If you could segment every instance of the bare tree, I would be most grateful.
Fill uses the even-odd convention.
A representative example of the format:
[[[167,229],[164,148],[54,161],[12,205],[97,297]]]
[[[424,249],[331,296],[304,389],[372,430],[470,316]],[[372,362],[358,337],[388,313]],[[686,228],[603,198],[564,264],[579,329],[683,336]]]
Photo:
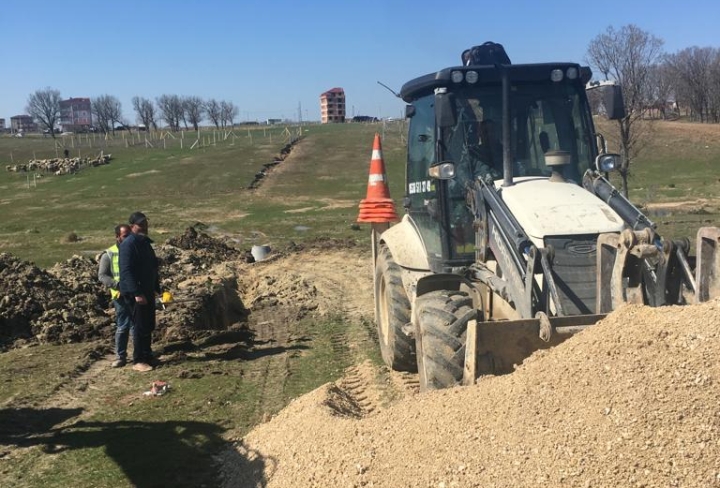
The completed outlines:
[[[204,108],[204,101],[200,97],[194,96],[188,96],[183,99],[186,117],[196,132],[198,130],[200,122],[202,121],[205,109]]]
[[[710,120],[716,123],[720,122],[720,49],[714,49],[715,52],[712,63],[710,67],[710,79],[709,94]]]
[[[107,95],[102,95],[92,99],[92,110],[101,131],[105,133],[114,132],[116,124],[120,123],[122,119],[122,106],[120,101],[115,96]]]
[[[226,101],[220,102],[221,124],[223,128],[228,126],[232,127],[234,123],[234,119],[237,117],[239,110],[232,102]]]
[[[133,109],[134,109],[138,118],[148,131],[152,128],[157,128],[156,117],[156,111],[155,106],[152,101],[146,98],[136,96],[132,98]]]
[[[60,118],[60,91],[47,87],[44,89],[38,90],[31,94],[28,99],[26,110],[31,117],[43,127],[48,129],[53,138],[55,138],[55,127],[56,123]]]
[[[213,124],[214,124],[218,130],[222,121],[221,103],[214,99],[209,99],[205,104],[205,111],[208,117]]]
[[[157,98],[156,102],[162,118],[164,119],[173,131],[178,131],[180,122],[184,116],[184,108],[182,100],[178,95],[162,95]]]
[[[692,117],[703,122],[707,121],[710,109],[710,94],[713,83],[712,76],[712,67],[718,55],[716,50],[712,48],[700,48],[695,46],[682,50],[675,54],[667,56],[667,64],[673,70],[677,93],[690,105]]]
[[[641,134],[639,122],[642,116],[649,84],[651,67],[658,63],[662,55],[663,40],[654,36],[631,24],[615,30],[612,26],[591,41],[587,54],[589,62],[607,79],[613,79],[622,87],[626,116],[617,121],[623,162],[619,170],[622,180],[622,192],[627,198],[628,192],[628,181],[630,163],[638,154],[642,144],[640,144]]]
[[[658,114],[664,120],[667,116],[668,102],[673,92],[673,84],[674,76],[670,67],[664,62],[650,66],[649,77],[649,82],[646,88],[647,91],[645,96],[646,102],[646,108],[650,110],[652,117],[655,110]]]

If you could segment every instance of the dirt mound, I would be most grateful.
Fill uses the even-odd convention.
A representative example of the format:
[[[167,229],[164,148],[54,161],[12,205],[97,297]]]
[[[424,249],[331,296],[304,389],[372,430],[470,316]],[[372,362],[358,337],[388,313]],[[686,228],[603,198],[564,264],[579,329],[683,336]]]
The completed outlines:
[[[113,333],[114,311],[110,303],[109,294],[97,280],[98,258],[75,256],[46,270],[7,254],[0,254],[0,348],[15,347],[34,342],[45,343],[82,342],[101,338],[109,341]],[[250,253],[229,246],[220,240],[212,238],[189,227],[183,235],[168,240],[166,244],[155,248],[161,264],[161,276],[163,288],[174,293],[179,301],[158,314],[158,338],[170,341],[193,338],[203,331],[223,330],[242,321],[247,314],[238,296],[236,269],[224,263],[245,263]]]
[[[245,326],[252,311],[259,319],[279,308],[286,310],[288,317],[296,320],[310,313],[329,313],[349,306],[351,312],[366,308],[371,299],[369,287],[359,299],[337,295],[344,287],[338,285],[351,276],[356,276],[370,269],[366,259],[342,251],[355,246],[355,242],[335,239],[320,239],[301,245],[292,245],[271,254],[266,261],[250,265],[254,260],[250,252],[233,247],[227,242],[198,231],[192,225],[181,235],[169,239],[155,248],[160,262],[161,286],[175,295],[176,301],[158,313],[157,340],[168,342],[193,340],[215,332]],[[114,312],[107,291],[97,280],[98,255],[95,259],[77,255],[46,270],[3,253],[0,257],[0,348],[16,347],[35,342],[44,343],[82,342],[101,338],[110,344],[113,331]]]
[[[409,396],[386,409],[365,414],[343,390],[342,382],[322,387],[297,400],[268,423],[259,426],[248,435],[239,450],[266,459],[267,487],[323,486],[432,487],[471,486],[515,487],[520,486],[670,486],[703,487],[716,485],[720,479],[720,416],[717,404],[720,387],[720,300],[701,305],[657,308],[627,306],[554,349],[537,353],[509,376],[484,378],[477,385]],[[248,476],[225,465],[226,486],[255,486]]]
[[[183,235],[171,238],[166,241],[166,245],[187,251],[191,250],[200,252],[202,254],[196,257],[205,264],[214,264],[222,261],[237,260],[241,258],[247,262],[252,262],[252,255],[246,251],[245,252],[229,246],[220,240],[213,238],[202,232],[198,233],[196,229],[191,226],[186,229]]]
[[[95,286],[96,273],[89,272],[89,268],[98,266],[91,260],[77,256],[46,271],[4,252],[0,257],[0,343],[6,346],[10,344],[21,345],[30,340],[45,343],[77,342],[108,334],[111,319],[102,309],[108,305],[100,286]]]
[[[369,252],[348,251],[334,246],[330,248],[310,248],[290,252],[286,250],[278,252],[274,259],[259,262],[243,270],[243,274],[239,276],[242,301],[255,313],[267,308],[281,307],[287,311],[295,310],[297,319],[311,312],[316,312],[322,315],[331,314],[346,314],[350,316],[372,315],[372,269]]]

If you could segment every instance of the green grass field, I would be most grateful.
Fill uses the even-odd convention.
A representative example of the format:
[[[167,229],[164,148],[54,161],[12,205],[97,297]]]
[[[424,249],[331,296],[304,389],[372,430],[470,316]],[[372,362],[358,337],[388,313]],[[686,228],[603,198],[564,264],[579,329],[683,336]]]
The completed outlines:
[[[631,165],[629,187],[630,200],[637,205],[647,208],[647,214],[658,226],[658,231],[662,236],[687,237],[694,241],[698,227],[720,225],[720,127],[716,124],[702,124],[678,121],[674,122],[656,121],[643,127],[646,137],[642,144],[642,151]],[[609,149],[617,151],[615,127],[600,120],[599,127],[608,138],[610,143]],[[619,189],[620,181],[618,177],[612,176],[611,180]]]
[[[131,211],[142,210],[151,217],[151,232],[158,240],[180,233],[187,226],[199,222],[234,236],[243,247],[267,241],[274,245],[320,236],[354,238],[367,243],[367,232],[355,232],[350,227],[357,217],[357,205],[364,195],[374,132],[383,133],[384,158],[396,207],[401,211],[404,170],[403,122],[386,125],[307,125],[302,128],[303,140],[278,170],[284,174],[256,191],[246,189],[264,163],[271,162],[289,140],[289,134],[298,135],[298,127],[237,129],[224,141],[220,131],[207,131],[200,134],[201,147],[189,148],[198,136],[192,132],[154,140],[151,148],[125,132],[106,142],[99,136],[79,136],[71,142],[63,138],[72,155],[113,154],[111,165],[85,169],[75,175],[44,175],[36,179],[25,173],[0,172],[0,249],[45,266],[77,254],[98,252],[111,242],[113,226],[126,220]],[[720,193],[720,127],[678,122],[656,123],[641,154],[631,167],[630,198],[639,205],[708,200],[708,204],[689,204],[649,211],[662,233],[670,235],[692,235],[697,227],[717,221],[717,205],[712,203]],[[0,162],[7,165],[56,155],[55,141],[41,136],[21,138],[0,137]],[[613,128],[601,123],[601,128],[609,137],[612,150]],[[79,236],[78,242],[66,242],[71,231]]]
[[[183,150],[178,136],[163,143],[155,139],[153,148],[141,144],[125,147],[125,139],[117,137],[106,146],[80,147],[77,141],[71,155],[98,154],[101,150],[114,156],[109,165],[85,169],[74,175],[44,175],[36,179],[26,173],[0,172],[0,224],[0,249],[45,267],[76,254],[99,252],[112,242],[114,225],[126,221],[131,212],[142,209],[151,219],[151,235],[160,239],[181,233],[185,227],[199,222],[235,237],[244,248],[268,239],[274,245],[319,236],[368,238],[366,232],[360,234],[349,227],[357,217],[357,205],[364,196],[374,133],[384,129],[382,125],[347,125],[341,126],[308,125],[302,128],[303,139],[289,159],[278,168],[286,175],[259,191],[247,190],[255,174],[275,157],[289,140],[288,131],[297,134],[297,128],[235,130],[233,137],[195,149],[189,149],[195,135],[185,137]],[[26,162],[35,154],[37,158],[54,157],[53,139],[41,137],[0,137],[0,162],[6,164]],[[401,188],[404,184],[400,123],[385,129],[385,159],[397,201],[402,201]],[[73,231],[80,239],[76,242],[67,242],[66,238]],[[213,132],[207,132],[201,139],[213,140]]]

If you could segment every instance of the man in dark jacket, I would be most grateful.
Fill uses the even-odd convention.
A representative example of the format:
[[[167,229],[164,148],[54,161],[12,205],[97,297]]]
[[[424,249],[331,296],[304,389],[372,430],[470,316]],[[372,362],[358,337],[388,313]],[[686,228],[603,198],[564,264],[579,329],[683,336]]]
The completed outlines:
[[[130,309],[133,323],[133,341],[134,345],[133,358],[133,369],[142,372],[150,371],[154,368],[149,364],[152,360],[151,335],[155,327],[155,294],[160,292],[158,269],[158,262],[152,246],[152,241],[147,235],[149,222],[146,216],[140,212],[135,212],[128,218],[132,233],[119,245],[120,289],[120,293]]]

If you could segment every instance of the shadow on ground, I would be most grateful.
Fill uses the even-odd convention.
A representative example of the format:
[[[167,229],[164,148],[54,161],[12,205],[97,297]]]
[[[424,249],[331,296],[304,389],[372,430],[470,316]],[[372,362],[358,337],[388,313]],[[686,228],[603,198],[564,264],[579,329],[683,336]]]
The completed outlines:
[[[89,422],[81,420],[71,423],[72,419],[82,413],[82,409],[62,409],[0,408],[0,449],[13,446],[22,447],[38,446],[48,455],[76,449],[103,448],[107,456],[113,460],[123,472],[129,485],[142,488],[171,486],[178,487],[213,487],[222,485],[221,473],[228,474],[233,481],[232,486],[252,488],[266,487],[264,473],[267,460],[257,453],[245,450],[222,438],[223,428],[213,423],[188,421],[144,422],[137,421]]]

